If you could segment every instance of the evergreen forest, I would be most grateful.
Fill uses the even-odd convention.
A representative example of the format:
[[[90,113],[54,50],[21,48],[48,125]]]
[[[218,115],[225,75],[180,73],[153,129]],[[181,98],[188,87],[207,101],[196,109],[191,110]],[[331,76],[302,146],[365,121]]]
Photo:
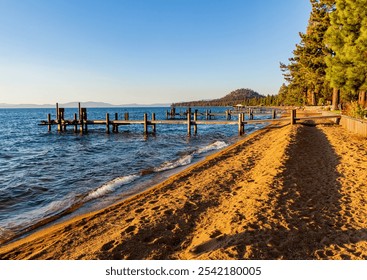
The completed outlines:
[[[359,111],[364,114],[363,110],[367,105],[367,98],[366,94],[367,86],[367,0],[311,0],[312,9],[310,15],[307,28],[305,33],[300,33],[300,42],[296,45],[292,56],[287,63],[280,63],[280,67],[286,82],[281,87],[276,98],[282,105],[331,105],[333,110],[340,108],[345,110],[352,106],[354,111]]]

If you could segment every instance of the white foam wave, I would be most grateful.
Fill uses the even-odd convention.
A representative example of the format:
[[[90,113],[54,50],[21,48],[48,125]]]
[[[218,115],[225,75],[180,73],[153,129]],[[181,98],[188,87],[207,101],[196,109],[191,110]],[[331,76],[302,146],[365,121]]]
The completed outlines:
[[[194,155],[192,154],[188,155],[187,155],[181,158],[176,161],[171,162],[167,162],[163,163],[160,167],[154,169],[155,172],[159,172],[168,170],[173,169],[178,167],[187,165],[191,163],[193,159]]]
[[[129,175],[127,176],[119,177],[112,180],[104,184],[95,190],[90,193],[85,197],[85,201],[88,201],[102,196],[113,191],[116,188],[120,186],[128,184],[134,181],[141,176],[137,175]]]
[[[223,141],[217,141],[213,143],[197,150],[197,154],[200,154],[208,152],[214,150],[218,150],[228,146],[228,144]]]
[[[25,225],[30,225],[36,221],[46,217],[48,217],[69,207],[74,203],[74,198],[68,197],[61,200],[57,200],[49,203],[39,208],[28,211],[12,217],[1,222],[10,228],[16,228],[22,225],[27,226]]]

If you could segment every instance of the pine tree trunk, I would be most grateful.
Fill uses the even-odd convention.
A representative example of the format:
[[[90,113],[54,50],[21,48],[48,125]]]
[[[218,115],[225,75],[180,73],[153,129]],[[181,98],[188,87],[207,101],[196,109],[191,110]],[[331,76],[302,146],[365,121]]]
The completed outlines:
[[[314,107],[315,106],[317,105],[316,98],[316,93],[317,92],[313,91],[311,93],[311,103]]]
[[[332,110],[337,110],[338,108],[338,107],[340,100],[340,92],[338,88],[334,88],[333,90],[332,101]]]
[[[312,102],[312,91],[311,89],[307,89],[306,95],[306,99],[307,105],[313,105]]]
[[[366,107],[367,107],[367,94],[365,90],[363,90],[359,92],[359,103],[363,108]]]

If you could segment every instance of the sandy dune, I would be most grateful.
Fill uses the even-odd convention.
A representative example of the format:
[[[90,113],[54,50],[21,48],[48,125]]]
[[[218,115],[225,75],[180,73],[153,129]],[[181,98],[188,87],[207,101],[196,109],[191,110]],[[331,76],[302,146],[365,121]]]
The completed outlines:
[[[340,127],[332,125],[299,124],[264,129],[178,174],[149,190],[113,206],[40,231],[26,238],[0,248],[0,259],[367,259],[367,140],[351,135]]]

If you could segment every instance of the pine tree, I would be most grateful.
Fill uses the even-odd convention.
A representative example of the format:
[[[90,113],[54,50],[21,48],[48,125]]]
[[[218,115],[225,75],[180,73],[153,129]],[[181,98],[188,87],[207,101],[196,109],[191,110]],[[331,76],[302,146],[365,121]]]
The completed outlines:
[[[367,0],[336,0],[336,9],[331,15],[330,26],[327,31],[325,40],[328,45],[333,51],[331,55],[326,58],[327,69],[326,76],[334,90],[334,99],[338,98],[337,93],[341,90],[343,99],[356,99],[359,92],[359,101],[362,105],[366,105],[366,98],[367,80],[366,81],[367,70]],[[335,107],[337,100],[333,100],[333,107]]]
[[[281,64],[281,68],[284,73],[284,77],[288,81],[290,89],[297,89],[301,99],[301,96],[305,96],[309,103],[313,105],[317,105],[317,98],[325,94],[321,92],[327,88],[325,83],[326,67],[325,57],[330,54],[330,50],[324,43],[324,36],[330,24],[329,14],[333,7],[335,1],[329,0],[311,0],[312,10],[310,16],[306,33],[300,33],[301,41],[293,52],[294,56],[288,60],[291,62],[287,65]]]

